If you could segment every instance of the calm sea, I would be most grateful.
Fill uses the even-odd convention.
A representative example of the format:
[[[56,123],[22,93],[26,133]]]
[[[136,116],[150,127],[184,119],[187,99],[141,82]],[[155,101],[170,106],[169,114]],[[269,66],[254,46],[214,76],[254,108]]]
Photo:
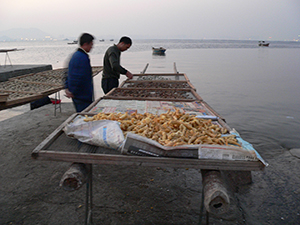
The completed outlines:
[[[229,126],[236,129],[244,139],[252,143],[262,156],[268,158],[281,153],[283,149],[300,148],[300,42],[270,42],[270,47],[258,47],[257,41],[240,41],[200,40],[134,40],[133,46],[126,52],[122,53],[122,65],[133,73],[140,73],[149,62],[149,66],[146,72],[163,72],[172,73],[174,69],[174,62],[178,71],[187,75],[197,90],[198,94],[221,115],[225,118]],[[75,51],[77,45],[68,45],[66,40],[55,42],[14,42],[0,43],[0,48],[22,48],[26,50],[11,53],[10,58],[13,64],[52,64],[53,68],[60,68],[65,66],[69,56]],[[96,39],[94,48],[90,54],[92,65],[97,66],[102,65],[103,54],[108,47],[114,43],[110,41],[100,42]],[[151,50],[152,46],[157,47],[164,46],[167,50],[165,56],[153,56]],[[101,76],[97,76],[94,83],[96,88],[96,97],[101,97],[100,80]],[[14,110],[24,111],[29,110],[29,106],[24,106]],[[1,54],[0,60],[4,62],[4,54]]]

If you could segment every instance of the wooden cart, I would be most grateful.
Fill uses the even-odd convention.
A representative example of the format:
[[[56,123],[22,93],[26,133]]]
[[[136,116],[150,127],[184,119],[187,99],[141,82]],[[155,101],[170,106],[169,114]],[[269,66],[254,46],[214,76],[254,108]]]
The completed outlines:
[[[92,204],[93,199],[92,190],[92,164],[102,164],[134,166],[162,167],[181,168],[190,168],[199,169],[202,171],[209,171],[213,170],[222,171],[228,171],[232,179],[244,180],[247,184],[251,179],[251,171],[263,170],[266,165],[261,161],[238,161],[224,160],[202,159],[176,158],[139,156],[131,155],[123,155],[115,150],[80,143],[76,140],[68,137],[64,134],[63,129],[66,125],[72,122],[76,117],[85,115],[92,116],[100,112],[120,112],[130,111],[138,104],[140,107],[138,112],[158,110],[154,107],[160,105],[165,111],[176,105],[199,115],[210,116],[215,117],[219,124],[224,127],[230,129],[228,125],[221,119],[217,113],[213,110],[203,101],[187,102],[165,101],[152,101],[106,99],[101,98],[96,101],[83,112],[72,115],[32,151],[32,158],[39,160],[59,161],[83,163],[87,165],[89,173],[87,182],[86,209],[86,225],[92,222]],[[203,201],[202,197],[200,216],[202,219]],[[149,109],[148,105],[152,105],[152,109]]]
[[[92,223],[92,164],[99,164],[121,165],[132,166],[164,167],[183,168],[189,168],[200,169],[202,173],[203,184],[206,188],[211,175],[215,176],[209,172],[222,171],[227,174],[228,181],[239,184],[251,182],[251,171],[256,171],[263,170],[267,165],[259,155],[258,161],[214,159],[194,158],[153,157],[130,155],[123,155],[119,152],[115,150],[84,144],[74,139],[67,137],[63,132],[64,127],[79,117],[86,116],[92,116],[102,112],[108,113],[117,112],[123,113],[128,112],[162,114],[175,107],[189,114],[194,114],[201,117],[213,119],[219,126],[231,130],[222,117],[215,111],[196,93],[195,89],[190,83],[188,77],[184,74],[177,73],[173,74],[145,74],[135,75],[131,81],[126,81],[122,83],[121,88],[115,88],[102,98],[97,100],[81,113],[73,114],[41,143],[32,151],[32,158],[39,160],[59,161],[70,162],[83,163],[88,166],[88,171],[86,203],[86,214],[85,223],[88,224]],[[153,82],[165,85],[169,83],[185,83],[189,85],[189,88],[163,88],[159,86],[150,88],[141,86],[149,86],[146,82]],[[179,91],[185,93],[186,98],[179,98],[172,95]],[[202,214],[204,202],[204,188],[203,186],[200,216],[202,219]],[[163,93],[168,92],[172,93],[167,96],[163,96]],[[140,97],[141,92],[146,94]],[[132,87],[133,84],[138,86]],[[126,87],[128,83],[130,87]]]
[[[63,69],[50,70],[36,73],[32,73],[12,78],[8,79],[10,81],[0,82],[0,96],[6,96],[6,98],[0,101],[0,110],[10,108],[28,103],[48,96],[58,92],[64,88],[63,82],[67,69],[63,68]],[[95,76],[102,71],[102,67],[92,67],[93,76]]]

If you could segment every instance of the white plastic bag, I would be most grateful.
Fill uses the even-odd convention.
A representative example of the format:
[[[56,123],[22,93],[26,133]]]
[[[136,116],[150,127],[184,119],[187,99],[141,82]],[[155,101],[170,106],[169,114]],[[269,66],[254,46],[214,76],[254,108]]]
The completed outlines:
[[[85,122],[83,116],[77,116],[73,121],[65,126],[63,130],[67,136],[77,139],[81,142],[112,149],[119,150],[124,142],[124,136],[122,131],[117,121],[103,120]]]

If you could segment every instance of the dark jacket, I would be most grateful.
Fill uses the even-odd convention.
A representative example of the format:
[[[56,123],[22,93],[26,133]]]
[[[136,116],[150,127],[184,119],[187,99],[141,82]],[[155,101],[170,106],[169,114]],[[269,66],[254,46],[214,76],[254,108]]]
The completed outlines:
[[[88,54],[83,50],[79,48],[73,55],[69,63],[68,71],[68,75],[65,84],[65,88],[66,88],[73,94],[75,99],[77,99],[85,101],[93,101],[93,86],[92,69],[90,64],[90,60]]]
[[[114,45],[110,47],[109,47],[106,52],[104,57],[103,64],[103,72],[102,74],[103,78],[114,78],[118,79],[120,78],[120,74],[126,74],[127,72],[127,70],[120,65],[120,59],[121,51],[116,47],[118,46]]]

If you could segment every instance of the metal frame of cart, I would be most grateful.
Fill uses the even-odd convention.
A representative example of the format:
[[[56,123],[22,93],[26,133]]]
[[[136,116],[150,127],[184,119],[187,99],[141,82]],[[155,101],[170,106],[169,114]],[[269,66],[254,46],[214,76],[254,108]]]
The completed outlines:
[[[204,159],[175,158],[167,157],[154,157],[127,155],[123,155],[117,151],[95,146],[84,144],[78,145],[78,141],[70,138],[63,134],[63,128],[78,116],[82,116],[86,115],[91,116],[97,114],[99,110],[98,105],[102,101],[126,101],[126,97],[119,99],[108,99],[105,97],[97,100],[81,113],[76,113],[71,116],[34,149],[32,153],[32,158],[39,160],[59,161],[83,163],[87,164],[89,169],[88,180],[86,188],[86,213],[85,224],[92,224],[92,203],[93,199],[92,190],[92,184],[93,180],[92,175],[92,164],[102,164],[134,166],[162,167],[185,168],[191,168],[203,170],[209,170],[230,171],[241,174],[251,179],[251,171],[256,171],[263,170],[266,165],[261,161],[238,161],[226,160]],[[222,118],[196,93],[192,87],[187,90],[195,94],[192,101],[185,100],[187,104],[197,104],[202,106],[213,115],[217,117],[220,124],[225,127],[228,126]],[[181,76],[184,80],[189,81],[185,74],[150,74],[150,76],[164,76],[176,78],[176,76]],[[177,104],[176,99],[159,99],[147,98],[143,101],[164,101],[164,104],[171,100]],[[127,97],[127,101],[139,101],[143,99],[132,100],[132,97]],[[201,207],[201,214],[203,207],[203,200],[202,198]],[[113,94],[113,90],[108,94]],[[121,104],[124,108],[126,104]],[[144,75],[135,75],[139,77]]]
[[[78,145],[78,141],[66,137],[63,132],[63,128],[79,114],[75,114],[70,117],[52,133],[39,145],[33,150],[32,155],[33,158],[39,160],[58,161],[83,163],[87,164],[89,173],[88,174],[88,178],[86,186],[86,195],[85,224],[92,224],[93,196],[92,188],[93,178],[92,164],[113,165],[160,167],[185,168],[190,168],[204,170],[236,171],[238,171],[251,177],[251,171],[257,171],[262,170],[266,167],[261,161],[229,161],[219,160],[197,159],[174,158],[152,157],[147,157],[115,154],[117,153],[111,154],[108,149],[82,144],[81,146],[87,149],[87,152],[65,151],[63,143],[65,143],[64,139],[67,138],[69,142],[73,142],[73,146],[68,144],[72,148],[76,148]],[[200,216],[200,221],[202,217],[203,205],[203,196],[202,198]],[[85,113],[81,115],[89,115]]]

